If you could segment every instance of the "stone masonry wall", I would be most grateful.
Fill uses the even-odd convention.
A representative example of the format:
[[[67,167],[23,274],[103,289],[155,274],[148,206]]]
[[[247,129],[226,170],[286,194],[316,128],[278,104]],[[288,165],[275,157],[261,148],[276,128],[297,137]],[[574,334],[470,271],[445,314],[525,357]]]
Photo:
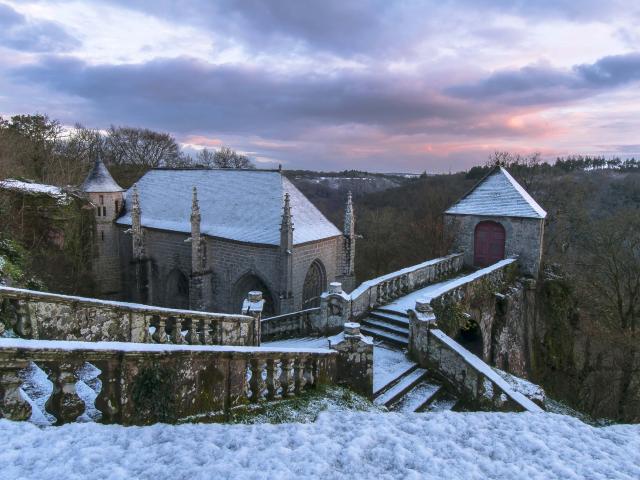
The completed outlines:
[[[519,261],[521,272],[537,278],[542,256],[542,246],[544,230],[544,220],[523,218],[462,215],[444,215],[446,235],[453,239],[453,251],[463,251],[465,265],[472,266],[474,261],[474,237],[476,225],[483,221],[493,221],[500,224],[504,227],[506,236],[505,243],[505,259],[517,255]]]
[[[340,250],[342,243],[342,237],[336,237],[294,246],[293,261],[294,311],[304,308],[303,303],[303,287],[305,278],[310,267],[314,260],[319,260],[325,268],[326,278],[326,283],[323,287],[323,291],[328,290],[328,284],[336,280],[337,275],[339,274]]]

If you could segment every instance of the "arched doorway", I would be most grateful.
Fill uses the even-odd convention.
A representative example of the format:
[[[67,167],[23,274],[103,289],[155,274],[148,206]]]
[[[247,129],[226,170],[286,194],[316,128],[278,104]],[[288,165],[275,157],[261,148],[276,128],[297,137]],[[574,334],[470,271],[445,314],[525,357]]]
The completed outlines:
[[[474,319],[469,319],[466,324],[462,326],[458,333],[454,338],[457,342],[480,358],[483,358],[483,339],[481,330],[479,325]]]
[[[303,301],[302,308],[304,309],[318,307],[320,306],[320,297],[326,288],[326,274],[324,266],[319,260],[315,260],[310,266],[305,278],[303,286]]]
[[[237,281],[233,290],[232,303],[232,309],[231,313],[240,313],[241,311],[243,302],[247,297],[248,292],[253,291],[261,291],[265,301],[262,314],[262,318],[266,318],[274,315],[275,309],[273,298],[268,287],[257,275],[251,274],[246,274]]]
[[[504,258],[505,250],[505,241],[506,237],[504,227],[497,222],[489,221],[483,221],[478,223],[475,229],[474,242],[474,265],[480,267],[485,267],[491,265]]]
[[[166,284],[166,304],[169,306],[174,308],[185,309],[189,308],[189,281],[186,275],[178,269],[173,269],[167,277]]]

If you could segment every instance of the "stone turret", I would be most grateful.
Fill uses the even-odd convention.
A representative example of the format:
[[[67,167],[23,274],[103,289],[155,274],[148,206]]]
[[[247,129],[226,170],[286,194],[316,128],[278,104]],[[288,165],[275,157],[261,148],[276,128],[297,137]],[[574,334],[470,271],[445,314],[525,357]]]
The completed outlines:
[[[285,193],[284,198],[283,210],[280,228],[279,270],[280,283],[279,288],[280,313],[286,313],[293,310],[293,288],[292,284],[293,278],[293,233],[294,229],[291,211],[290,197],[289,193]]]
[[[114,223],[120,214],[123,206],[123,189],[115,182],[102,160],[98,158],[80,188],[94,207],[95,224],[94,241],[94,256],[92,264],[93,277],[96,284],[96,292],[99,297],[115,299],[119,298],[122,288],[121,280],[120,255],[117,228]]]
[[[355,225],[355,218],[351,191],[349,191],[345,208],[345,213],[343,231],[344,240],[343,255],[343,268],[341,280],[343,287],[346,291],[351,291],[355,286],[355,248],[356,244]]]

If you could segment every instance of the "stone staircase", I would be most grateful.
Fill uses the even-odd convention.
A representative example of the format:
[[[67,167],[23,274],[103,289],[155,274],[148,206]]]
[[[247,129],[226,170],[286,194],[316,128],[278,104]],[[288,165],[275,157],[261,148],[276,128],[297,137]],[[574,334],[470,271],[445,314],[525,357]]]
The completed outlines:
[[[409,335],[409,319],[406,314],[397,312],[383,308],[378,308],[370,312],[368,317],[361,322],[361,332],[366,335],[372,336],[375,340],[379,340],[402,348],[407,348]]]
[[[414,364],[402,371],[393,379],[374,393],[374,404],[384,406],[390,410],[404,413],[451,410],[457,402],[443,387],[427,377],[427,371]]]

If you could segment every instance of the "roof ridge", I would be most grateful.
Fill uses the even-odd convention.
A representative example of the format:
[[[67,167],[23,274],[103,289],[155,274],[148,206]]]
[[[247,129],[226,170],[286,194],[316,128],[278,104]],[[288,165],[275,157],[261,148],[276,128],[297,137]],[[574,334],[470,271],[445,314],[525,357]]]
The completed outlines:
[[[495,165],[488,173],[446,211],[447,214],[471,214],[493,216],[505,216],[531,218],[546,218],[546,212],[503,166]],[[500,180],[495,180],[493,187],[502,189],[492,191],[490,186],[483,192],[483,187],[499,176],[503,178],[502,185]],[[504,181],[505,179],[509,187],[505,188]],[[508,191],[511,190],[511,197]]]

